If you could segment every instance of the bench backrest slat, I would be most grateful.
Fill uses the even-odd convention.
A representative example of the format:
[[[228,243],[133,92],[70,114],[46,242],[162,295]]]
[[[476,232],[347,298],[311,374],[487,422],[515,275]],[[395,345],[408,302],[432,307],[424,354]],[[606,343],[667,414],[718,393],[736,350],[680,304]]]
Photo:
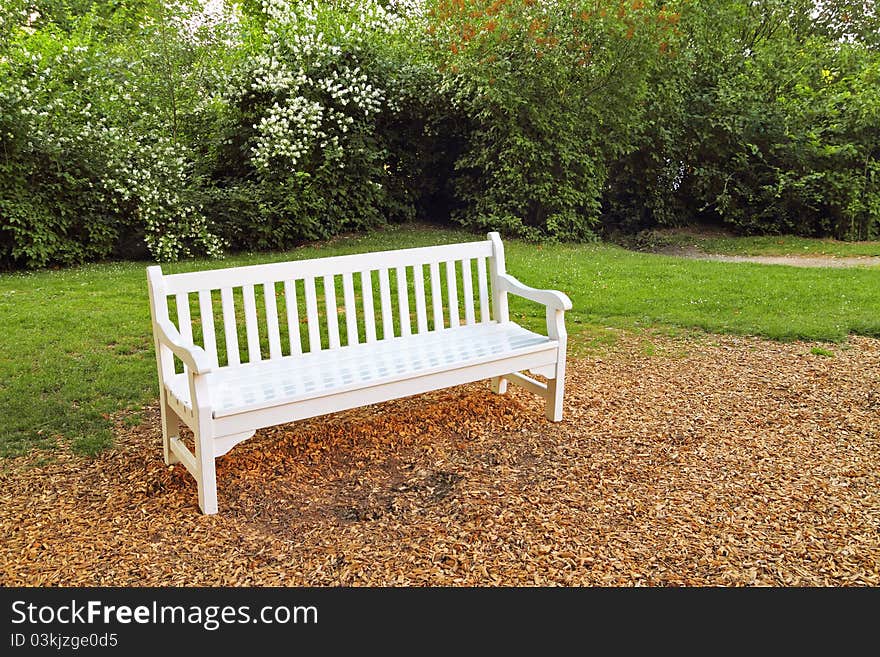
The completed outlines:
[[[304,280],[305,289],[306,313],[309,341],[309,345],[308,352],[319,351],[321,347],[320,323],[318,313],[317,295],[315,281],[314,277],[309,277]]]
[[[340,338],[338,320],[338,313],[336,300],[335,277],[331,274],[325,274],[323,278],[324,301],[326,316],[326,321],[328,332],[329,349],[336,349],[340,347]]]
[[[378,270],[380,294],[380,304],[383,330],[382,339],[388,339],[394,335],[389,276],[387,268],[382,268]]]
[[[414,274],[413,278],[415,307],[416,311],[417,325],[417,333],[424,333],[428,331],[426,301],[424,279],[424,269],[423,265],[419,264],[414,266]]]
[[[298,355],[302,353],[302,348],[300,327],[299,312],[297,302],[297,296],[296,285],[293,280],[284,281],[285,304],[287,324],[290,346],[290,355]]]
[[[458,291],[455,267],[457,262],[448,260],[445,264],[446,266],[447,296],[449,311],[449,324],[450,328],[460,325],[458,301]]]
[[[256,362],[262,360],[258,322],[254,289],[254,284],[243,285],[243,301],[249,362]]]
[[[462,275],[462,284],[464,301],[465,319],[465,324],[470,325],[475,324],[475,314],[473,288],[471,259],[468,258],[461,261]]]
[[[167,275],[160,275],[162,302],[157,301],[154,307],[167,313],[167,297],[174,297],[178,328],[186,341],[200,325],[200,341],[216,366],[221,367],[291,356],[434,331],[441,331],[463,324],[494,321],[499,308],[492,292],[498,248],[491,240],[455,244]],[[247,344],[246,357],[241,350],[240,343]],[[214,291],[219,291],[219,305],[215,302]],[[222,331],[214,327],[222,320]]]
[[[357,312],[354,289],[353,274],[350,272],[343,274],[343,300],[346,324],[346,330],[347,344],[352,345],[359,344],[359,340],[357,319]]]
[[[215,331],[214,320],[212,296],[211,291],[207,290],[198,291],[199,310],[200,320],[202,328],[203,344],[205,350],[210,357],[214,365],[218,366],[218,354]]]
[[[411,322],[409,308],[409,293],[407,281],[406,266],[397,266],[396,271],[398,298],[398,314],[400,326],[399,336],[407,336],[411,335]]]
[[[488,289],[486,269],[486,259],[480,256],[477,260],[478,288],[479,292],[480,312],[480,320],[482,324],[490,321],[489,310]]]
[[[439,262],[433,262],[429,264],[430,274],[430,287],[432,303],[434,330],[441,330],[444,326],[442,297],[439,268]]]
[[[238,365],[240,362],[240,356],[234,300],[233,292],[231,287],[223,287],[221,290],[221,300],[224,328],[224,332],[227,360],[227,365]]]
[[[377,340],[375,324],[372,279],[372,273],[368,270],[361,272],[362,292],[362,298],[366,339],[366,343],[371,343]]]
[[[184,292],[180,292],[175,295],[176,310],[178,319],[177,325],[182,337],[189,342],[193,340],[191,316],[189,304],[189,295]],[[184,364],[183,370],[185,373],[187,369]]]
[[[276,293],[276,286],[275,282],[268,282],[263,285],[265,310],[266,314],[266,325],[268,334],[269,352],[270,359],[280,358],[282,354],[279,323]]]

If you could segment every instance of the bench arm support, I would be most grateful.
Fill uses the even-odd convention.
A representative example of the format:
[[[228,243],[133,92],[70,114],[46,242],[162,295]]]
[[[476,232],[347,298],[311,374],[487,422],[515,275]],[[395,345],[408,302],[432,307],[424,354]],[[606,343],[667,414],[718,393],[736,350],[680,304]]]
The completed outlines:
[[[572,303],[569,297],[560,291],[552,290],[539,289],[527,286],[522,283],[517,279],[509,274],[504,273],[498,275],[498,280],[500,291],[508,292],[515,295],[538,303],[546,306],[550,309],[563,311],[572,309]]]
[[[159,343],[167,347],[179,358],[185,363],[193,374],[206,374],[211,372],[213,364],[206,351],[200,347],[185,341],[177,329],[167,319],[157,318],[154,323],[154,328]]]

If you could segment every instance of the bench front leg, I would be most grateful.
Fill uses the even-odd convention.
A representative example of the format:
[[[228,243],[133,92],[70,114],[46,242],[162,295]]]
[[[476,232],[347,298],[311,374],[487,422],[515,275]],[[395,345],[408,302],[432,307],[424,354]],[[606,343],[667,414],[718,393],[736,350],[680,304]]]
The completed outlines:
[[[189,372],[190,395],[194,414],[193,428],[195,448],[195,470],[194,474],[197,483],[199,507],[204,514],[216,514],[218,509],[214,444],[213,413],[210,403],[207,377]]]
[[[211,422],[201,410],[197,413],[198,419],[194,433],[195,441],[196,459],[198,471],[197,482],[199,506],[203,514],[216,514],[218,510],[216,472],[215,457],[213,447],[213,435]]]

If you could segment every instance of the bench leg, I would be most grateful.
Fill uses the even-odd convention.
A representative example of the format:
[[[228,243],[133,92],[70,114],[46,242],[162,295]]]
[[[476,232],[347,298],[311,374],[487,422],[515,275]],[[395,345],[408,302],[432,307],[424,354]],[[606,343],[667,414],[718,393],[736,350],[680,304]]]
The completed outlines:
[[[163,440],[163,448],[164,460],[167,465],[172,465],[179,462],[179,459],[170,448],[171,440],[179,436],[180,419],[177,414],[164,399],[160,403],[161,421]]]
[[[197,482],[199,506],[203,514],[216,514],[218,509],[215,459],[213,444],[213,437],[209,423],[200,419],[197,423],[197,428],[194,432],[195,436],[196,462],[198,470]]]
[[[491,380],[491,391],[496,394],[502,395],[506,393],[508,385],[508,380],[503,377],[493,377]]]
[[[556,377],[547,380],[547,394],[545,410],[547,419],[554,422],[561,422],[563,414],[563,402],[565,382],[565,360],[556,364]]]

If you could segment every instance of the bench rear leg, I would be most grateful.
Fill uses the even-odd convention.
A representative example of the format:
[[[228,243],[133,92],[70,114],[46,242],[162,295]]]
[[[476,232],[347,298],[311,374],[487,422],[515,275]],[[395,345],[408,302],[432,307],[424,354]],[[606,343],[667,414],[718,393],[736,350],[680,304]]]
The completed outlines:
[[[163,398],[160,404],[163,440],[163,448],[164,460],[167,465],[172,465],[179,462],[179,459],[170,448],[171,439],[179,437],[180,425],[181,420],[177,414],[165,400],[163,394]]]
[[[496,394],[502,395],[506,393],[508,385],[508,380],[503,377],[493,377],[491,380],[491,391]]]

